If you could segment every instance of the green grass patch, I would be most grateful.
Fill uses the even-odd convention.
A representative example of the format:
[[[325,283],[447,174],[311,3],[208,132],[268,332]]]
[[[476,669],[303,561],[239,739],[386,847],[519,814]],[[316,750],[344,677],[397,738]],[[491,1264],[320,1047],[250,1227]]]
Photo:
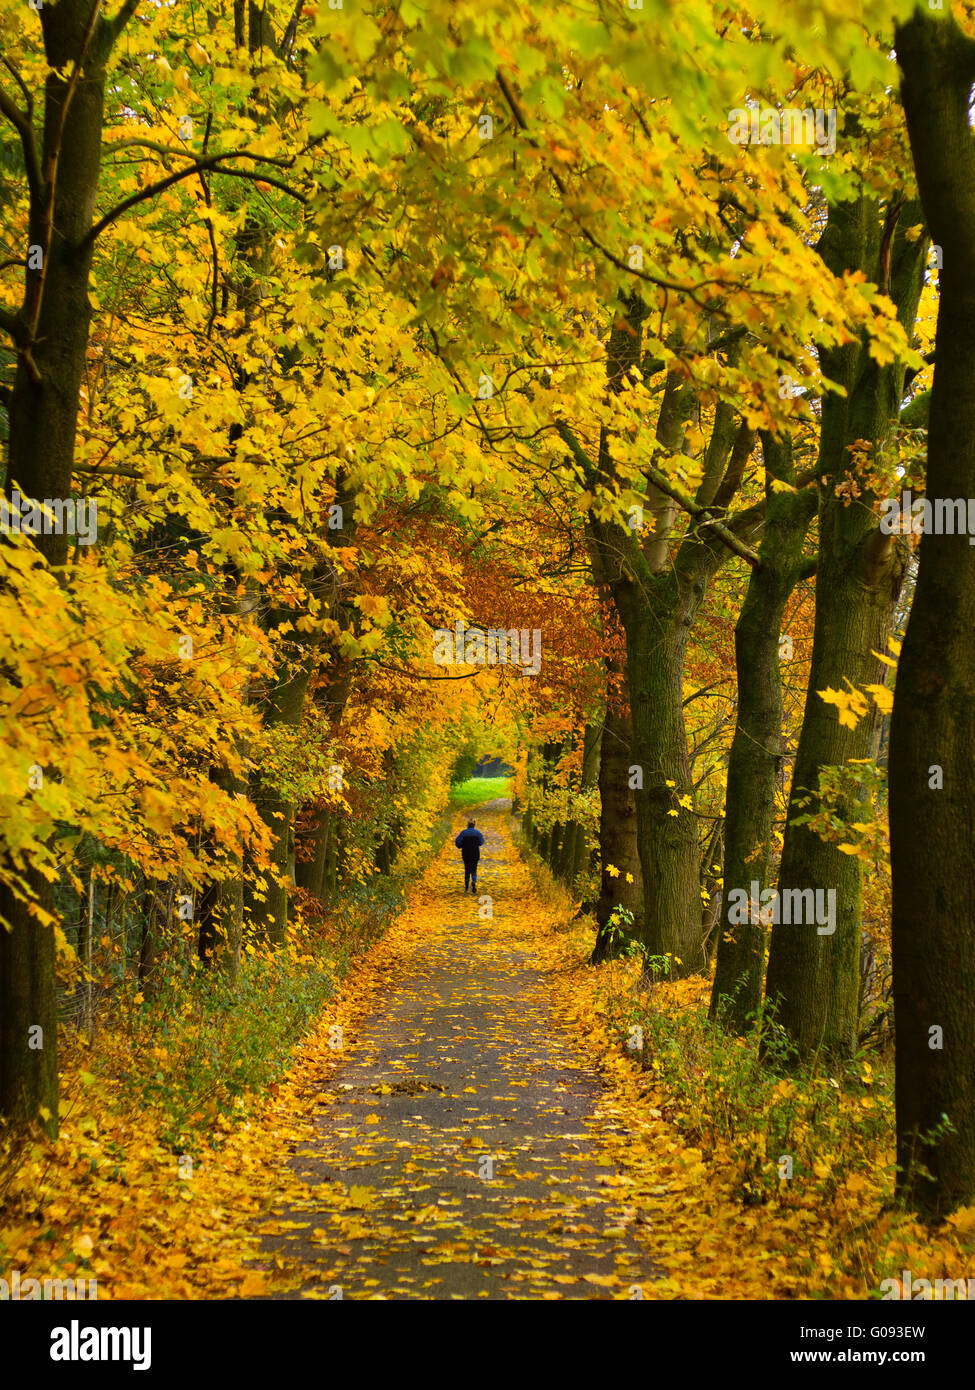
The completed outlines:
[[[497,777],[495,778],[470,778],[452,787],[450,801],[451,806],[470,807],[499,798],[508,798],[512,795],[513,777]]]

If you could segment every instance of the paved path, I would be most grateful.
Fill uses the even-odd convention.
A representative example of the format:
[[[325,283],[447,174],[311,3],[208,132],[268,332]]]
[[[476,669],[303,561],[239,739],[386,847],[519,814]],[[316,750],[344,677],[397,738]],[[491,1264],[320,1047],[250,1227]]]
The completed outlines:
[[[594,1158],[600,1136],[613,1122],[597,1115],[602,1086],[571,1037],[554,1019],[544,969],[535,959],[540,909],[508,831],[507,802],[474,812],[485,835],[476,899],[464,894],[460,859],[450,839],[414,894],[418,933],[378,1011],[361,1026],[333,1076],[331,1095],[316,1123],[317,1140],[293,1159],[309,1189],[308,1203],[277,1210],[263,1239],[263,1251],[301,1262],[304,1297],[383,1298],[623,1298],[641,1295],[632,1288],[661,1274],[638,1241],[643,1216],[625,1208],[614,1170]]]

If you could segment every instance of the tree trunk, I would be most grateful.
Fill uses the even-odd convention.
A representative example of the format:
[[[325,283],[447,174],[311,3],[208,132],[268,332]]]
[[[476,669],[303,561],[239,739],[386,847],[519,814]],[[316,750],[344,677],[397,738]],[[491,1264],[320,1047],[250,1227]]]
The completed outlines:
[[[975,651],[975,550],[964,535],[923,535],[917,587],[899,665],[890,742],[890,815],[893,876],[893,991],[895,1020],[898,1189],[926,1215],[936,1220],[975,1200],[975,880],[972,851],[975,840]],[[903,96],[925,218],[943,259],[928,440],[927,498],[975,497],[975,166],[969,117],[975,49],[950,17],[933,20],[918,9],[912,22],[897,33],[897,54],[904,73]],[[952,1128],[936,1138],[946,1115]]]
[[[9,439],[5,487],[8,497],[15,484],[26,497],[56,499],[70,497],[76,426],[91,314],[88,291],[93,245],[89,240],[99,175],[106,63],[121,23],[101,19],[94,0],[62,0],[39,9],[47,64],[42,148],[38,160],[29,117],[23,116],[25,159],[30,195],[28,243],[41,251],[41,264],[23,248],[27,264],[24,301],[16,317],[0,325],[13,338],[19,357],[9,404]],[[54,933],[50,918],[39,920],[8,886],[13,877],[22,877],[42,914],[53,913],[53,888],[35,869],[14,863],[5,847],[0,852],[4,883],[0,885],[0,913],[8,929],[0,929],[0,1116],[19,1122],[32,1122],[40,1113],[46,1132],[55,1136],[58,1127],[57,1030]],[[51,567],[64,565],[68,550],[67,534],[33,536],[34,543]],[[76,82],[69,74],[78,60],[83,60]]]
[[[142,906],[138,976],[140,991],[145,991],[154,972],[155,954],[155,896],[150,890],[146,895]]]
[[[836,897],[832,922],[773,925],[765,994],[798,1055],[851,1056],[857,1039],[862,898],[860,861],[795,821],[805,811],[801,800],[811,796],[816,811],[822,769],[871,757],[876,734],[877,715],[861,719],[854,730],[843,726],[818,692],[880,682],[882,664],[876,654],[886,652],[892,616],[906,567],[906,546],[879,531],[868,489],[852,504],[844,487],[854,441],[864,440],[879,454],[897,423],[903,393],[904,365],[896,362],[879,368],[860,342],[821,353],[824,375],[846,387],[846,395],[828,394],[823,401],[818,474],[826,479],[820,499],[816,614],[809,684],[795,765],[780,871],[779,892],[811,890]],[[928,244],[923,236],[910,243],[902,232],[920,219],[920,208],[907,203],[893,225],[871,198],[863,198],[831,207],[821,246],[824,261],[835,274],[858,270],[880,284],[889,261],[889,292],[908,335],[913,331]],[[863,820],[868,809],[852,794],[837,806],[838,815],[848,822]]]
[[[203,965],[218,965],[234,985],[238,981],[243,931],[243,902],[244,896],[243,873],[243,853],[226,859],[227,871],[223,877],[211,879],[200,896],[198,906],[198,956]],[[224,768],[211,768],[210,779],[231,795],[246,795],[247,783]]]
[[[58,1091],[54,938],[52,926],[40,926],[4,884],[0,884],[0,916],[14,926],[11,932],[0,927],[0,1115],[14,1122],[41,1120],[44,1129],[53,1137],[57,1134],[57,1103]],[[41,907],[50,912],[53,908],[53,890],[41,877],[32,874],[27,877]]]
[[[240,874],[234,874],[226,878],[210,882],[201,903],[198,948],[199,958],[205,964],[217,963],[231,981],[235,985],[239,973],[243,928],[244,884]]]
[[[297,862],[295,872],[297,885],[321,898],[323,889],[327,847],[331,829],[331,816],[323,810],[319,824],[310,837],[312,842],[312,856],[307,860]]]
[[[556,821],[553,824],[548,846],[547,861],[551,871],[556,875],[561,853],[564,830],[562,822]]]
[[[721,908],[720,894],[722,881],[720,859],[723,853],[724,835],[724,820],[718,820],[707,843],[701,869],[701,885],[706,898],[702,895],[702,937],[706,956],[709,963],[715,951],[715,934],[720,920]]]
[[[323,903],[332,903],[337,895],[338,877],[338,866],[337,833],[334,825],[326,846],[326,852],[322,899]]]
[[[605,522],[596,511],[590,511],[587,523],[595,582],[611,595],[625,633],[632,734],[632,763],[638,767],[641,784],[635,788],[638,843],[644,890],[642,942],[646,956],[669,958],[668,973],[675,978],[699,972],[706,966],[701,929],[700,871],[697,828],[683,706],[683,669],[688,636],[712,577],[731,552],[713,529],[688,533],[672,557],[668,537],[675,505],[651,482],[647,495],[657,521],[653,533],[641,540],[637,531]],[[754,433],[743,425],[735,432],[733,410],[718,410],[702,483],[691,505],[722,513],[735,494],[753,443]],[[608,393],[618,394],[629,370],[639,363],[645,307],[637,294],[624,294],[607,348]],[[686,422],[696,403],[679,371],[668,372],[656,433],[656,443],[673,453],[682,447]],[[596,463],[579,452],[578,443],[566,438],[592,485],[617,489],[609,432],[602,426]],[[752,522],[742,523],[747,535]]]
[[[766,470],[767,521],[759,553],[760,565],[753,570],[735,631],[738,702],[737,722],[729,757],[726,794],[725,849],[721,913],[710,1014],[736,1033],[745,1033],[761,1004],[767,931],[759,922],[741,921],[737,900],[728,895],[743,888],[751,900],[756,882],[759,894],[769,886],[776,779],[782,756],[782,699],[779,640],[785,606],[799,576],[804,542],[816,508],[816,494],[775,491],[772,480],[794,481],[791,443],[762,436]]]
[[[594,964],[617,955],[627,942],[639,939],[642,931],[643,889],[637,838],[636,810],[633,791],[630,785],[631,748],[631,729],[628,715],[619,712],[609,702],[604,719],[598,779],[600,799],[599,856],[601,873],[599,898],[596,907],[597,935],[591,958]],[[632,915],[632,926],[613,916],[619,907]],[[611,866],[619,872],[612,874],[608,871]]]
[[[287,938],[289,869],[295,810],[293,802],[280,788],[262,783],[259,770],[251,787],[251,799],[271,832],[270,869],[254,887],[248,882],[245,886],[245,903],[251,920],[273,945],[282,945]],[[312,671],[310,658],[301,668],[283,672],[270,694],[264,720],[265,726],[281,726],[287,729],[298,729]]]

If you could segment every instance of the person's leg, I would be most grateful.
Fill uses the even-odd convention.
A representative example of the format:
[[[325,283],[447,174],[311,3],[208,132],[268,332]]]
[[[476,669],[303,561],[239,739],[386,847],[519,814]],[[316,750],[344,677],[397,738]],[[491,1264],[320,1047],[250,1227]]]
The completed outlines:
[[[470,866],[465,863],[464,866],[465,880],[464,893],[468,892],[471,880],[472,871]]]

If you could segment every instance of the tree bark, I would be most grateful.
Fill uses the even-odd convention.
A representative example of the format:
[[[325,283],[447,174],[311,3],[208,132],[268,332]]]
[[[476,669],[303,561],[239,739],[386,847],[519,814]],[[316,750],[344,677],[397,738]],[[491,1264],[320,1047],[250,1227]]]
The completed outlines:
[[[672,556],[669,540],[675,505],[650,481],[647,496],[657,524],[643,540],[635,530],[606,522],[592,509],[587,520],[596,581],[610,593],[624,630],[632,730],[632,763],[639,767],[642,784],[634,788],[643,891],[642,942],[646,957],[669,957],[668,973],[675,978],[699,972],[706,966],[701,927],[700,870],[697,825],[692,806],[693,788],[683,709],[683,671],[688,637],[713,576],[731,553],[716,531],[701,525],[684,537]],[[732,411],[718,411],[706,459],[705,476],[692,505],[722,513],[735,494],[752,447],[754,433],[742,425],[736,432]],[[630,369],[639,362],[645,308],[637,295],[623,295],[607,348],[608,392],[619,393]],[[669,372],[655,434],[657,445],[671,453],[682,448],[686,420],[694,408],[694,396],[677,370]],[[591,483],[616,489],[609,431],[601,427],[596,463],[574,450]],[[746,536],[754,529],[747,517],[742,523]],[[725,527],[725,536],[741,541]]]
[[[936,1220],[975,1199],[975,879],[972,850],[975,839],[975,653],[975,550],[964,535],[923,535],[916,591],[898,670],[889,759],[893,900],[893,991],[895,1020],[898,1189],[926,1215]],[[930,18],[921,9],[897,35],[897,55],[903,71],[903,99],[926,222],[942,256],[935,373],[930,403],[927,498],[975,497],[975,163],[968,112],[975,73],[975,44],[963,36],[952,18]],[[946,1115],[951,1129],[934,1138]]]
[[[245,908],[255,925],[273,945],[282,945],[287,938],[288,906],[288,876],[295,809],[292,799],[279,787],[262,782],[258,771],[251,786],[251,798],[272,834],[270,869],[257,884],[245,883]],[[266,727],[279,726],[289,730],[298,728],[312,671],[313,657],[309,656],[300,666],[282,670],[269,693],[263,721]]]
[[[600,892],[596,907],[597,934],[591,958],[594,964],[619,954],[627,942],[640,939],[642,932],[643,894],[642,875],[637,840],[637,827],[634,794],[630,786],[631,746],[632,733],[628,714],[617,709],[611,690],[603,723],[598,781],[600,800],[599,844]],[[613,917],[619,907],[632,915],[632,927]],[[610,865],[619,872],[608,873]]]
[[[773,479],[792,484],[794,473],[790,440],[777,441],[767,434],[762,436],[766,473],[767,513],[758,566],[752,572],[735,631],[738,708],[736,726],[729,757],[726,793],[725,850],[721,911],[710,1013],[732,1031],[745,1033],[761,1004],[767,934],[761,923],[731,921],[730,893],[742,888],[750,895],[756,881],[760,892],[768,887],[771,870],[775,783],[782,756],[782,700],[779,641],[785,605],[800,575],[804,541],[816,509],[816,494],[774,490]]]
[[[818,692],[880,682],[882,664],[876,653],[885,653],[894,609],[906,567],[906,547],[894,537],[881,534],[873,509],[874,495],[867,489],[854,501],[845,492],[853,442],[866,441],[875,453],[886,447],[899,418],[905,370],[903,362],[878,366],[861,342],[820,353],[825,376],[844,385],[846,394],[829,393],[823,400],[818,473],[826,480],[820,495],[816,614],[809,683],[796,758],[779,877],[779,892],[809,889],[835,894],[835,929],[822,933],[817,924],[773,925],[765,995],[798,1055],[851,1056],[857,1039],[862,888],[861,863],[795,820],[803,814],[802,798],[819,796],[821,770],[872,756],[877,715],[862,718],[854,730],[843,726]],[[913,332],[928,244],[923,236],[910,243],[902,233],[920,218],[920,208],[907,203],[893,227],[874,199],[863,196],[851,202],[832,205],[820,248],[825,262],[835,274],[858,270],[877,283],[884,283],[884,263],[889,259],[889,293],[908,336]],[[864,819],[866,808],[852,796],[837,806],[838,815],[849,823]]]
[[[295,877],[298,885],[321,899],[323,890],[326,854],[331,828],[331,816],[326,812],[322,812],[319,823],[310,836],[312,844],[312,853],[310,858],[296,863]]]
[[[39,10],[47,63],[42,146],[38,157],[29,118],[24,118],[22,137],[29,186],[28,246],[41,248],[41,265],[25,246],[25,296],[11,332],[19,357],[9,404],[9,437],[5,489],[8,497],[15,484],[26,497],[59,499],[71,496],[76,426],[91,314],[88,292],[93,246],[89,240],[99,176],[106,66],[119,27],[100,17],[94,0],[62,0]],[[16,863],[6,845],[0,851],[4,883],[0,885],[0,913],[8,929],[0,929],[0,1115],[19,1123],[41,1118],[47,1133],[56,1135],[58,1126],[57,1027],[53,925],[39,921],[9,885],[13,877],[23,878],[40,911],[53,913],[53,887],[31,867]],[[50,566],[64,566],[68,552],[67,534],[35,535],[34,544]]]

